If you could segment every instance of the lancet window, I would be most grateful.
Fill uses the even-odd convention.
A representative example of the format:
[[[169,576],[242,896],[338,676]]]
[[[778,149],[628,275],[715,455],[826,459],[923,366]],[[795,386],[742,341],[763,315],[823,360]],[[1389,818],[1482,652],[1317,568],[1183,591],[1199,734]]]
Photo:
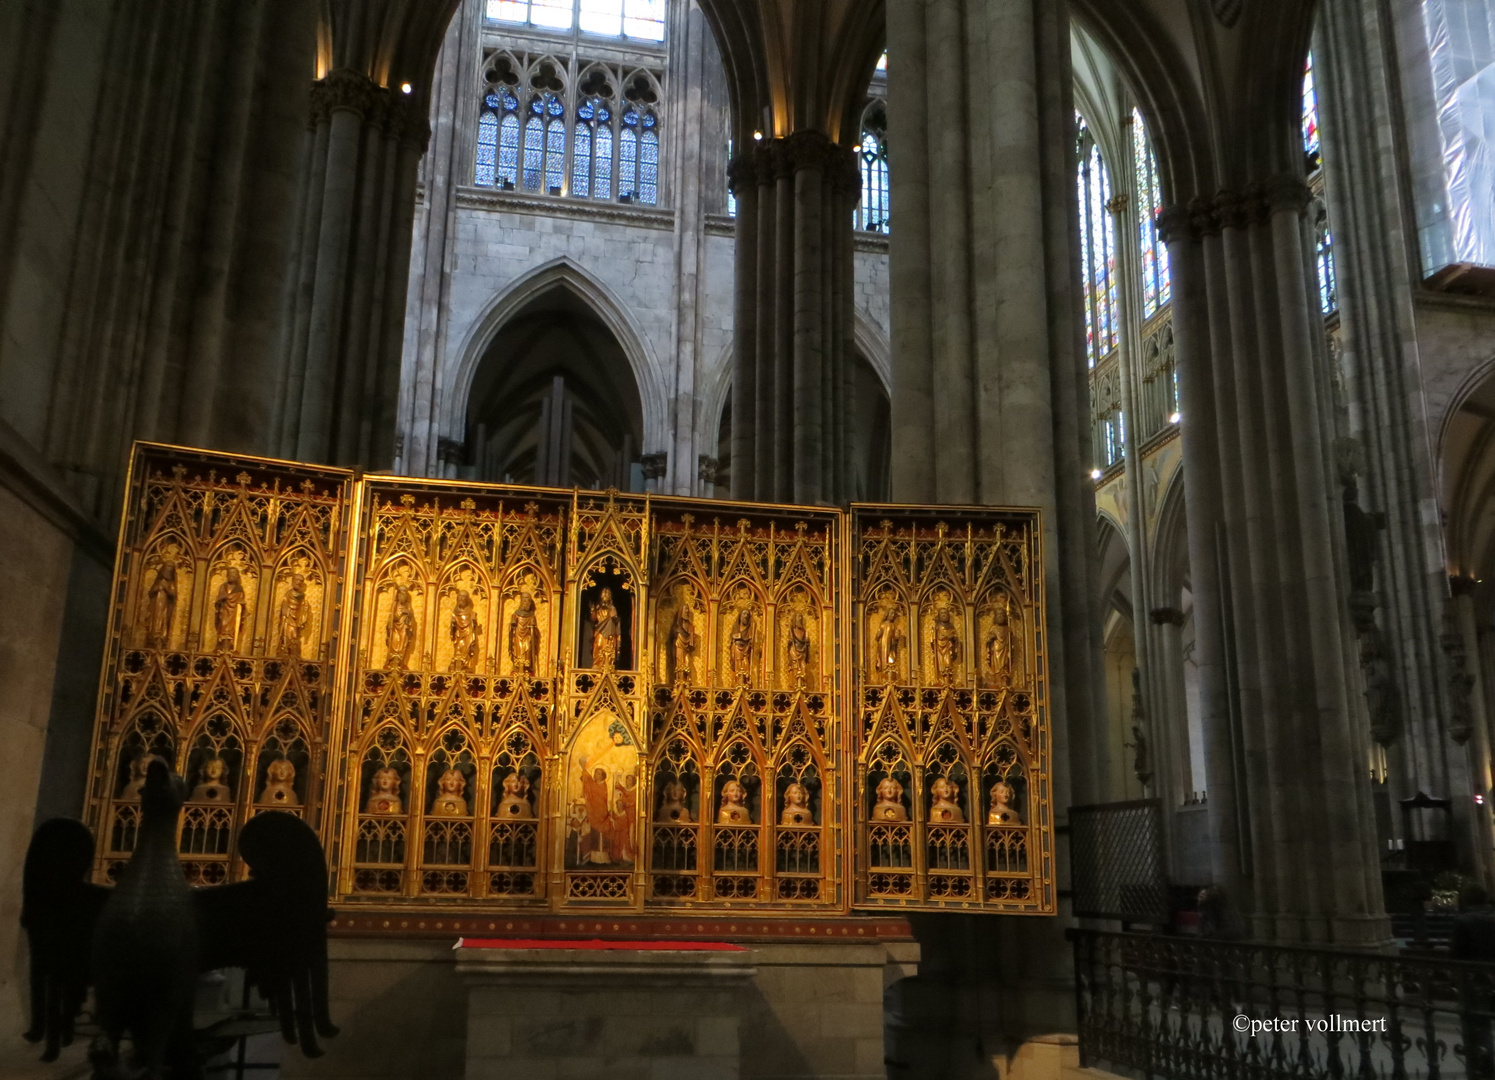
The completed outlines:
[[[1140,250],[1140,266],[1143,294],[1143,318],[1149,318],[1171,301],[1171,280],[1167,249],[1160,236],[1155,219],[1162,206],[1162,196],[1157,163],[1143,117],[1139,109],[1133,108],[1131,118]]]
[[[473,183],[535,194],[658,205],[660,194],[660,89],[655,73],[637,69],[625,79],[623,70],[609,65],[559,60],[547,55],[534,59],[494,49],[486,58],[485,84],[477,127]]]
[[[890,214],[886,107],[882,99],[874,99],[863,113],[861,137],[857,150],[861,179],[861,199],[857,214],[857,225],[862,230],[883,233],[889,232]]]
[[[1314,254],[1318,283],[1318,295],[1321,312],[1327,316],[1337,311],[1338,303],[1333,239],[1326,202],[1314,59],[1311,51],[1306,58],[1303,84],[1302,125],[1303,145],[1310,189],[1314,196],[1310,212],[1314,230],[1315,249]]]
[[[1093,368],[1117,346],[1119,334],[1115,229],[1110,207],[1113,196],[1110,176],[1098,146],[1085,119],[1076,113],[1077,141],[1077,183],[1080,211],[1080,226],[1084,289],[1084,306],[1088,364]]]

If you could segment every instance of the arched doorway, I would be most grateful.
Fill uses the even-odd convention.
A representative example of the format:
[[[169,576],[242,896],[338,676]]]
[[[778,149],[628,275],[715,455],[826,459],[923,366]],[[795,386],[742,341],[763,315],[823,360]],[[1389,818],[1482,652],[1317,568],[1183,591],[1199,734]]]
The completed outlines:
[[[477,367],[469,395],[466,416],[469,462],[474,479],[497,482],[643,490],[640,461],[643,421],[640,392],[621,344],[584,299],[559,283],[525,304],[494,336]]]

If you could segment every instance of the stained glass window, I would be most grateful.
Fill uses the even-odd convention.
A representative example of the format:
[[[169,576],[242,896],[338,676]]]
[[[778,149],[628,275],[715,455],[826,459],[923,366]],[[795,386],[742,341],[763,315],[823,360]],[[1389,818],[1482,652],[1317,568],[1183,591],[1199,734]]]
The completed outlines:
[[[640,38],[653,41],[663,41],[665,33],[666,0],[624,0],[624,35],[633,38]]]
[[[549,194],[562,194],[564,181],[564,165],[566,145],[566,124],[564,120],[564,107],[559,98],[551,97],[546,100],[546,112],[548,116],[546,156],[546,184]]]
[[[499,126],[498,110],[501,103],[498,93],[489,93],[484,100],[484,107],[479,118],[474,183],[483,186],[494,186],[495,180]]]
[[[590,176],[592,136],[591,124],[595,117],[594,105],[589,101],[584,101],[578,106],[573,149],[573,170],[571,188],[571,195],[585,198],[590,196]]]
[[[656,42],[664,41],[667,0],[486,0],[486,15],[489,20],[523,24],[550,30],[570,31],[575,27],[586,33],[614,37],[622,36]]]
[[[599,103],[594,139],[593,154],[593,194],[595,198],[607,200],[612,198],[613,162],[613,115],[610,107],[605,103]]]
[[[640,177],[638,201],[648,205],[656,205],[658,195],[659,155],[659,139],[657,129],[657,119],[653,113],[646,113],[642,115],[641,125],[643,130],[640,140],[640,162],[639,167]]]
[[[1337,310],[1337,280],[1335,267],[1332,234],[1328,226],[1327,214],[1323,214],[1316,229],[1315,260],[1318,275],[1320,307],[1323,314],[1328,315]]]
[[[631,106],[623,113],[619,150],[619,170],[618,185],[620,198],[626,195],[630,200],[637,196],[639,144],[639,115]]]
[[[1135,107],[1132,112],[1132,128],[1141,257],[1141,273],[1143,289],[1143,317],[1148,318],[1169,303],[1171,298],[1171,280],[1167,249],[1158,233],[1156,218],[1163,205],[1157,163],[1142,114]]]
[[[1307,57],[1303,82],[1302,132],[1304,151],[1308,161],[1308,168],[1310,172],[1320,165],[1321,149],[1317,97],[1312,52]]]
[[[887,72],[888,55],[886,50],[880,57],[876,66],[876,70],[880,72]]]
[[[529,115],[525,125],[523,167],[523,185],[525,191],[540,192],[545,168],[545,132],[544,99],[537,96],[530,100]]]
[[[1116,347],[1118,336],[1117,312],[1118,304],[1115,259],[1115,228],[1109,206],[1112,190],[1108,171],[1086,122],[1076,113],[1078,158],[1077,183],[1080,211],[1081,250],[1084,273],[1085,324],[1088,362],[1093,367]]]
[[[736,213],[736,201],[735,196],[729,184],[727,191],[727,213],[729,217],[735,217]],[[727,159],[729,163],[733,161],[734,147],[734,142],[730,138],[727,143]]]
[[[890,230],[888,163],[885,134],[865,125],[859,147],[858,159],[861,175],[861,202],[858,212],[860,229],[887,234]]]

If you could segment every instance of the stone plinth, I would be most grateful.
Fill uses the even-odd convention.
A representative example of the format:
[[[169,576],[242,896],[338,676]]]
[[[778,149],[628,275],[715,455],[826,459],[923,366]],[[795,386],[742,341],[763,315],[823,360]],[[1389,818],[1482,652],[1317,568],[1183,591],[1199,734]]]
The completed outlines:
[[[611,1080],[737,1080],[742,1076],[740,1022],[745,992],[756,973],[751,951],[597,950],[578,948],[464,948],[457,950],[456,973],[468,987],[466,1080],[552,1080],[604,1076]]]

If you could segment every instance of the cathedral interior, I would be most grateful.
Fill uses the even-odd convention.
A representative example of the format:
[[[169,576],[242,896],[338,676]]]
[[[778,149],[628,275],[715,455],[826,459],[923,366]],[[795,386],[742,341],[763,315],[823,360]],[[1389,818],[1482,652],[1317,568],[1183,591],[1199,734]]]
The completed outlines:
[[[32,832],[51,817],[80,818],[94,837],[89,880],[116,885],[143,837],[142,785],[158,757],[186,781],[176,852],[194,888],[247,879],[238,830],[265,811],[292,814],[316,832],[326,856],[331,1014],[341,1031],[315,1060],[271,1036],[238,1044],[271,1077],[941,1078],[1495,1076],[1495,952],[1468,943],[1495,881],[1495,0],[0,0],[0,896],[0,1072],[83,1077],[88,1029],[54,1066],[31,1045],[21,879]]]

